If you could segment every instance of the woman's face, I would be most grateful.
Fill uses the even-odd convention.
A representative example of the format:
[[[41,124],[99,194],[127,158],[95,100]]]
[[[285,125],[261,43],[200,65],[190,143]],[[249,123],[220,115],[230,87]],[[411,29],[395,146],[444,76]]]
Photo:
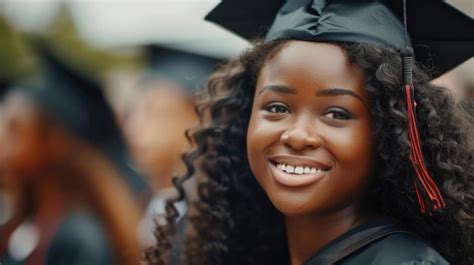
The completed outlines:
[[[327,214],[359,205],[360,198],[368,183],[374,157],[374,140],[371,116],[369,112],[367,95],[364,89],[364,74],[359,68],[350,64],[346,55],[340,47],[330,44],[299,41],[289,41],[275,56],[265,63],[257,79],[253,106],[247,136],[248,158],[252,172],[276,208],[287,216]]]
[[[3,107],[2,119],[3,135],[6,140],[3,142],[2,149],[0,153],[0,163],[7,167],[9,172],[19,177],[26,177],[26,175],[32,175],[37,172],[43,167],[45,154],[43,146],[44,140],[39,129],[39,122],[35,113],[37,111],[30,102],[23,96],[19,94],[14,94],[7,97]]]
[[[124,124],[125,134],[129,143],[132,156],[137,166],[144,174],[152,178],[151,181],[157,189],[159,189],[172,186],[171,176],[183,174],[183,170],[184,165],[181,160],[181,154],[187,150],[189,146],[185,133],[186,129],[193,127],[197,124],[197,116],[195,115],[193,103],[188,95],[184,92],[182,88],[173,86],[163,83],[156,83],[155,86],[148,91],[142,93],[139,100],[134,107]]]

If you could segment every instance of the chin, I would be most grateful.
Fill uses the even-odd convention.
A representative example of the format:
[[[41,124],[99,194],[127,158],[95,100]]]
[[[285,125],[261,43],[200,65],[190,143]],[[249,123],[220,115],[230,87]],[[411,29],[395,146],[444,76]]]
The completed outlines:
[[[288,196],[284,196],[272,197],[271,195],[270,200],[273,206],[281,213],[286,216],[300,216],[311,215],[316,212],[323,211],[322,207],[316,206],[314,201],[302,200],[302,198],[289,198]]]

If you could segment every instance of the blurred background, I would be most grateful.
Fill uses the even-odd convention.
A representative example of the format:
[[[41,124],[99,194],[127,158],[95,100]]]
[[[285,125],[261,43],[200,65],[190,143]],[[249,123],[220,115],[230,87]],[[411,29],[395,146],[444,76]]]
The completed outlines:
[[[249,46],[248,42],[204,20],[204,16],[217,4],[219,0],[0,0],[0,168],[0,264],[108,264],[115,254],[129,248],[121,259],[121,264],[133,264],[137,256],[130,245],[115,243],[127,240],[136,243],[142,249],[154,243],[153,232],[156,214],[164,211],[164,199],[173,196],[171,177],[185,172],[179,156],[190,147],[184,135],[185,130],[194,127],[198,121],[194,113],[194,93],[202,87],[207,77],[222,61],[236,56]],[[432,82],[450,88],[454,98],[472,112],[474,95],[474,58]],[[468,15],[474,16],[474,2],[470,0],[449,0],[451,4]],[[79,256],[92,258],[81,263],[54,263],[65,256],[70,259]],[[106,124],[108,129],[95,134],[88,134],[91,124]],[[113,146],[124,146],[120,151],[98,143],[97,139],[114,139]],[[176,207],[181,214],[186,207],[184,203]],[[60,95],[51,101],[44,100],[53,94]],[[77,245],[72,244],[66,239],[72,237]],[[61,83],[59,92],[52,88]],[[91,248],[91,238],[98,246]],[[101,254],[93,250],[102,249]]]

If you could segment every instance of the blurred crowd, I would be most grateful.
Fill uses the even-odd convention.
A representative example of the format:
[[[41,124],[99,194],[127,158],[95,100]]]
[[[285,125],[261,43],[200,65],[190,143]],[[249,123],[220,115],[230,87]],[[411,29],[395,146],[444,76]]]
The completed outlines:
[[[196,102],[195,94],[222,59],[164,47],[156,43],[140,46],[140,55],[131,61],[138,66],[138,70],[122,72],[118,69],[108,68],[106,73],[97,76],[97,71],[91,71],[102,56],[88,62],[66,42],[53,38],[13,34],[15,29],[0,18],[0,264],[137,264],[144,249],[155,244],[154,229],[156,222],[160,222],[159,214],[164,212],[164,200],[175,195],[172,182],[173,176],[184,174],[186,169],[180,155],[192,146],[184,133],[199,123],[194,108]],[[434,82],[452,88],[454,97],[472,111],[474,95],[473,63],[472,58],[463,69],[457,69]],[[15,46],[20,44],[27,52],[26,58]],[[186,204],[178,204],[180,215],[184,213]]]
[[[119,74],[118,80],[113,76],[104,81],[104,76],[91,73],[90,66],[69,50],[48,38],[28,35],[22,42],[35,66],[35,70],[19,76],[9,74],[5,71],[1,72],[0,140],[0,264],[138,264],[145,249],[155,244],[154,228],[164,210],[164,201],[174,195],[172,178],[186,171],[180,155],[190,147],[184,132],[199,123],[194,109],[195,103],[194,94],[220,61],[206,56],[154,45],[143,46],[144,66],[125,82],[118,81],[131,74]],[[184,213],[186,205],[182,203],[177,205],[179,213]]]

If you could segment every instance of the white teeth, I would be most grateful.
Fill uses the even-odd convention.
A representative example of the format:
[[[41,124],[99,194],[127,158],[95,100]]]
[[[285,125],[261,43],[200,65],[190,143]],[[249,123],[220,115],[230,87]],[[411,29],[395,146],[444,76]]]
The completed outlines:
[[[302,174],[304,172],[304,168],[301,166],[297,166],[294,171],[294,173],[298,174]]]
[[[303,174],[312,174],[317,173],[323,171],[319,168],[311,168],[307,166],[306,167],[302,166],[296,166],[281,164],[277,164],[277,168],[285,172],[289,173],[298,174],[298,175]]]

